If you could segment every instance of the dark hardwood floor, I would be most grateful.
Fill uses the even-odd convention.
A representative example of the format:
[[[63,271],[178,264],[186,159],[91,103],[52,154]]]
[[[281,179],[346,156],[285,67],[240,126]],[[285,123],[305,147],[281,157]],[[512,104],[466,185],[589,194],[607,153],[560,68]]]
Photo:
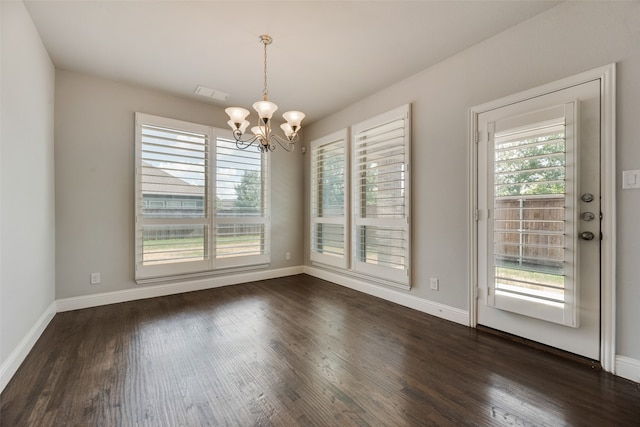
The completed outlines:
[[[386,426],[468,425],[561,426],[640,426],[640,386],[585,365],[487,333],[458,325],[305,275],[296,276],[57,314],[1,396],[0,425],[5,426]]]

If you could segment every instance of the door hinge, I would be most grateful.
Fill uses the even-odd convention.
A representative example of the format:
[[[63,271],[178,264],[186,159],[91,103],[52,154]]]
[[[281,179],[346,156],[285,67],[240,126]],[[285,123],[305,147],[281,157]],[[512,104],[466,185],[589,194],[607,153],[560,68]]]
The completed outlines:
[[[474,299],[478,299],[479,295],[478,289],[480,289],[477,286],[473,288],[473,297]]]
[[[474,212],[474,219],[475,221],[479,221],[480,214],[479,213],[479,209],[475,209]]]
[[[480,131],[477,131],[474,136],[474,140],[475,144],[478,144],[480,140]],[[487,140],[488,142],[490,138],[490,133],[488,132],[485,133]]]

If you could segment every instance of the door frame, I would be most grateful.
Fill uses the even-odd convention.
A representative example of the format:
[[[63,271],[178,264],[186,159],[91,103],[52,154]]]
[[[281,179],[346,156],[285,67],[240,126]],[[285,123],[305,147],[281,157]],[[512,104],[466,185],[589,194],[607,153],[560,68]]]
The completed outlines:
[[[478,274],[478,155],[478,135],[477,122],[478,116],[482,113],[591,81],[600,79],[601,178],[601,211],[603,215],[601,225],[602,236],[601,245],[601,301],[600,324],[600,363],[605,371],[615,374],[616,294],[616,213],[615,110],[615,78],[616,64],[612,63],[566,78],[485,103],[469,109],[469,145],[470,149],[469,164],[469,207],[469,269],[470,273],[469,292],[469,327],[477,328]]]

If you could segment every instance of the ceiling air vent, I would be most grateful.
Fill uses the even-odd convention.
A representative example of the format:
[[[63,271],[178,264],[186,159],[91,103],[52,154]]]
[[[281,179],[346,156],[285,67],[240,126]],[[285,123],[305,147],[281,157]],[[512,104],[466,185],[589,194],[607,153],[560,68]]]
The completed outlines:
[[[221,91],[213,89],[198,85],[193,93],[195,93],[202,96],[211,98],[216,100],[223,101],[227,100],[230,95]]]

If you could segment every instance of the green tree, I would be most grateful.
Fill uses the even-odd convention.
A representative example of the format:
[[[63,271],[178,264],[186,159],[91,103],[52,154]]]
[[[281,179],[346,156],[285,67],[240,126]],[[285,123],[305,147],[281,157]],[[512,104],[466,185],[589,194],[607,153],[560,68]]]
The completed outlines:
[[[325,154],[323,149],[320,155],[319,162],[323,165],[319,175],[320,199],[319,213],[323,216],[343,215],[344,211],[344,158],[341,152],[336,155],[335,153]]]
[[[509,143],[499,151],[496,151],[495,181],[496,187],[496,196],[532,195],[537,194],[561,194],[565,192],[565,147],[564,134],[557,134]]]
[[[246,170],[240,183],[235,185],[235,189],[237,197],[235,203],[236,209],[245,212],[260,212],[262,203],[262,191],[261,178],[258,171],[250,170]]]

